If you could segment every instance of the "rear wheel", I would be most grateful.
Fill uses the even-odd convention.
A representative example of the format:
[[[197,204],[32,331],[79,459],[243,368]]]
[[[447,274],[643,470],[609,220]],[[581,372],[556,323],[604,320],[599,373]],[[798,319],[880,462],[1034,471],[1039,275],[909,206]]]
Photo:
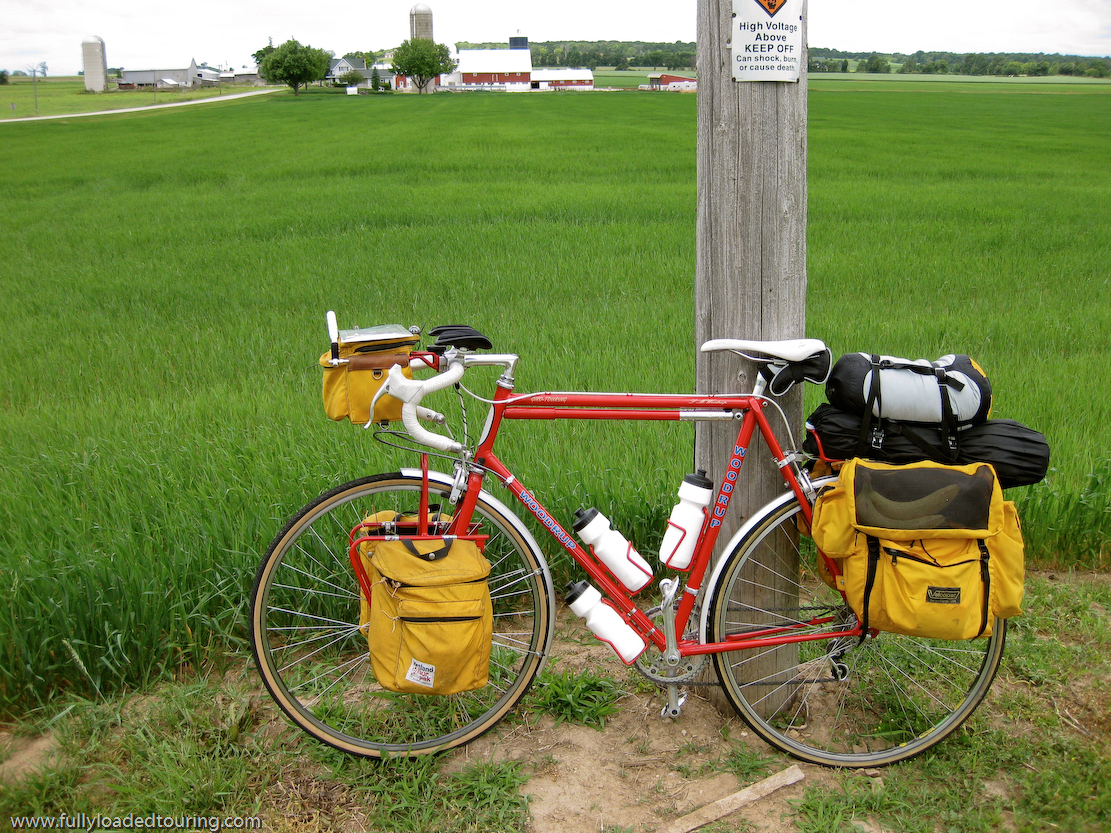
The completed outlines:
[[[765,741],[802,760],[830,766],[863,767],[883,765],[915,756],[950,735],[982,702],[997,671],[1004,648],[1006,621],[995,619],[992,637],[966,641],[944,641],[881,633],[860,643],[859,637],[838,637],[715,654],[715,663],[725,693],[744,720]],[[714,642],[771,628],[789,628],[794,635],[829,634],[855,626],[857,619],[838,593],[828,587],[815,572],[818,556],[812,540],[799,532],[800,506],[794,499],[768,510],[728,555],[712,593],[708,637]]]
[[[488,684],[479,689],[445,696],[394,693],[380,686],[372,673],[366,636],[360,629],[360,589],[348,556],[349,533],[366,519],[417,513],[422,479],[416,475],[398,473],[373,476],[340,486],[307,505],[287,524],[268,549],[257,573],[251,601],[252,649],[264,683],[282,710],[306,733],[345,752],[370,757],[408,756],[445,750],[464,744],[492,728],[525,695],[550,647],[553,620],[551,580],[546,567],[530,536],[502,504],[484,495],[478,499],[470,533],[489,536],[484,554],[492,566],[489,582],[494,611],[494,631]],[[429,499],[448,513],[450,485],[431,482]]]

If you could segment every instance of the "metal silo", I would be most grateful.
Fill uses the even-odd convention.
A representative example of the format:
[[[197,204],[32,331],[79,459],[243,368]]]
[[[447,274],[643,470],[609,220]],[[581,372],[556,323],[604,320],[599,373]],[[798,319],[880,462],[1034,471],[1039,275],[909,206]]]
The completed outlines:
[[[105,46],[103,39],[97,36],[90,36],[82,41],[83,65],[85,87],[86,91],[101,92],[108,91],[108,76],[106,62]]]
[[[431,8],[423,3],[418,3],[412,7],[410,13],[411,33],[411,39],[415,39],[420,38],[428,40],[433,40],[433,21]]]

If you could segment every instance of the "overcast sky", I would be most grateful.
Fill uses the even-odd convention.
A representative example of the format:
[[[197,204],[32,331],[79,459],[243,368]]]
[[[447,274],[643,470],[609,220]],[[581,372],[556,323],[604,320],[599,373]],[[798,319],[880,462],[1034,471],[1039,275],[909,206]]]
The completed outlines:
[[[178,4],[92,3],[87,0],[4,0],[0,20],[0,69],[22,70],[46,61],[49,75],[75,75],[81,68],[81,41],[93,34],[105,40],[108,65],[134,69],[187,67],[190,60],[238,68],[251,62],[250,55],[273,39],[275,46],[291,38],[338,54],[392,48],[408,37],[411,0],[372,0],[363,3],[318,5],[290,0],[240,0],[227,4],[191,6]],[[809,46],[857,51],[1038,52],[1111,56],[1111,0],[854,0],[809,0]],[[695,41],[695,0],[564,0],[550,4],[503,0],[430,0],[437,42],[499,42],[519,33],[534,41],[562,40]]]

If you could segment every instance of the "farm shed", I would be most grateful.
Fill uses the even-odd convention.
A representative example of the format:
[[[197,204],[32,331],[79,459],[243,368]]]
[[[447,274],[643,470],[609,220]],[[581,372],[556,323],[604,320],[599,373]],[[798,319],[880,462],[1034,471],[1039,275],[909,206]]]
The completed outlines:
[[[531,90],[559,90],[563,89],[582,90],[594,90],[594,79],[593,72],[589,69],[540,68],[532,70],[531,77]]]
[[[652,74],[648,75],[649,84],[640,86],[640,89],[674,91],[693,91],[697,89],[697,79],[692,77],[663,73],[661,74]]]
[[[216,85],[220,79],[220,72],[206,67],[198,67],[193,59],[187,68],[172,69],[122,70],[120,87],[139,87],[155,85],[159,87],[187,86],[194,87]]]

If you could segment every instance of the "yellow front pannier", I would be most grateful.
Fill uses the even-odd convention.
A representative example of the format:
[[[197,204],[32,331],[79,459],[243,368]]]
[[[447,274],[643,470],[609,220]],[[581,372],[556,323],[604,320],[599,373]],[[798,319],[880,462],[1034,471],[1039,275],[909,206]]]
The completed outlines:
[[[487,684],[492,642],[493,611],[487,580],[491,567],[474,541],[447,537],[439,538],[406,538],[361,543],[358,551],[370,585],[370,598],[363,600],[360,625],[367,638],[373,674],[381,686],[395,692],[445,695],[480,688]]]
[[[916,636],[958,640],[991,635],[994,617],[1004,619],[1020,614],[1024,579],[1024,547],[1014,502],[1005,501],[991,465],[943,466],[928,462],[897,466],[854,459],[843,466],[837,483],[822,491],[816,502],[812,530],[816,546],[840,568],[840,578],[820,570],[828,584],[844,592],[847,600],[866,628]]]

